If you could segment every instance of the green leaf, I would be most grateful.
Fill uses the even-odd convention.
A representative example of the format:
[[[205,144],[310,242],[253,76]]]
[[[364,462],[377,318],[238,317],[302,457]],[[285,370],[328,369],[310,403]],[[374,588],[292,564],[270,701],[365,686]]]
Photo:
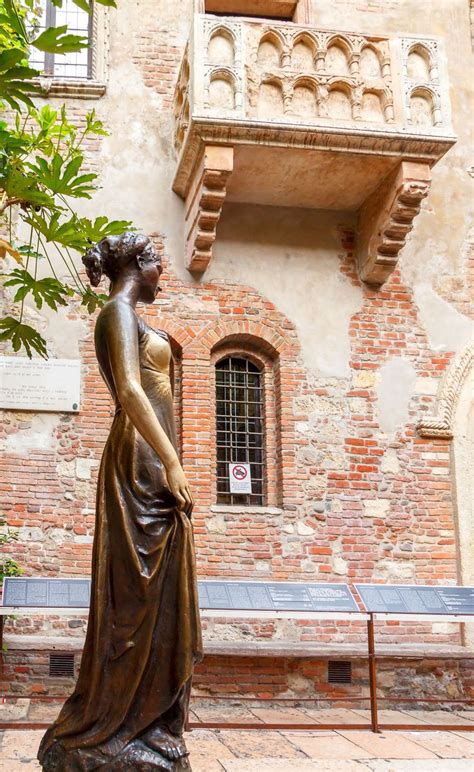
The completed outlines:
[[[32,226],[34,230],[44,236],[47,242],[57,243],[78,250],[85,249],[89,245],[85,245],[83,237],[78,229],[78,219],[76,215],[61,223],[59,221],[61,213],[57,211],[51,215],[49,222],[43,215],[36,212],[32,212],[23,218],[24,222]]]
[[[25,58],[25,52],[20,49],[16,48],[12,48],[4,51],[0,55],[0,72],[4,72],[8,70],[19,63],[23,59]]]
[[[107,236],[115,235],[119,235],[125,231],[130,230],[135,230],[130,222],[125,220],[109,221],[106,216],[96,217],[94,222],[86,218],[81,218],[79,222],[79,226],[86,239],[92,244],[100,241]]]
[[[40,72],[36,69],[25,66],[14,66],[7,70],[0,73],[0,82],[7,82],[8,80],[23,79],[30,78],[28,79],[34,78],[40,75]]]
[[[41,157],[36,158],[36,165],[28,163],[27,166],[38,176],[38,181],[54,194],[74,197],[91,198],[90,192],[95,189],[94,185],[89,184],[97,179],[97,174],[91,173],[77,176],[83,161],[83,156],[80,154],[77,155],[63,167],[65,160],[56,152],[51,162]]]
[[[33,175],[27,175],[16,169],[9,167],[5,174],[0,177],[0,186],[6,191],[8,198],[18,198],[23,202],[38,205],[43,205],[54,206],[54,199],[39,188],[39,179]]]
[[[0,319],[0,341],[10,341],[14,351],[17,352],[23,347],[27,355],[31,360],[32,356],[32,350],[36,351],[40,356],[46,359],[47,355],[46,341],[35,329],[28,325],[23,324],[18,320],[10,316]]]
[[[55,28],[51,27],[40,34],[36,39],[31,42],[31,45],[39,50],[49,53],[60,54],[82,51],[81,50],[88,47],[89,43],[88,38],[83,36],[67,34],[67,25],[63,25]]]
[[[104,294],[94,292],[90,287],[86,287],[88,288],[82,293],[82,301],[81,305],[85,306],[87,308],[88,312],[92,314],[98,308],[102,308],[104,304],[108,299],[108,296]]]
[[[21,302],[27,295],[31,293],[38,309],[42,308],[44,301],[52,310],[57,311],[59,305],[63,306],[67,304],[66,298],[69,294],[68,288],[57,279],[48,277],[41,279],[35,279],[26,269],[15,269],[9,274],[9,278],[4,282],[4,286],[14,286],[18,287],[14,298],[14,302]]]

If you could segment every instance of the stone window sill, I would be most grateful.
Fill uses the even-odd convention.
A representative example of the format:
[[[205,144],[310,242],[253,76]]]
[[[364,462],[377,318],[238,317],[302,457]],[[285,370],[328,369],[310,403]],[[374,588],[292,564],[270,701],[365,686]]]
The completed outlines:
[[[210,507],[211,512],[216,513],[243,514],[262,514],[281,515],[283,510],[279,508],[271,506],[256,506],[234,505],[229,505],[225,504],[221,505],[215,504]]]
[[[102,97],[106,90],[106,84],[101,81],[90,79],[46,78],[42,77],[34,81],[39,85],[41,89],[37,96],[56,98],[57,97],[65,97],[73,99],[98,99]]]

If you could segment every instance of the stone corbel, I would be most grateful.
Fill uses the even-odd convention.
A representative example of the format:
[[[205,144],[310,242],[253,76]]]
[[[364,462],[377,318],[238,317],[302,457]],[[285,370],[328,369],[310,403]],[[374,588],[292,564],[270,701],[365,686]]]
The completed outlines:
[[[205,271],[212,257],[212,249],[216,236],[216,230],[225,198],[227,181],[233,169],[233,162],[234,158],[233,147],[206,145],[203,152],[200,163],[194,175],[186,200],[185,210],[186,246],[186,268],[191,272],[201,273]]]
[[[401,249],[405,246],[408,233],[413,229],[413,221],[420,210],[422,200],[428,195],[431,182],[431,172],[429,164],[403,161],[400,165],[363,204],[359,213],[357,258],[359,274],[362,280],[368,284],[379,285],[384,283],[396,267]]]

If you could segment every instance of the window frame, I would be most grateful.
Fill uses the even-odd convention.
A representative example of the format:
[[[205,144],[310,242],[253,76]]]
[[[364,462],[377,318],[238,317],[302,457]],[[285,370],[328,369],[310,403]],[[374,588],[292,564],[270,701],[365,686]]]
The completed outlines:
[[[57,80],[70,80],[79,82],[90,81],[94,79],[94,61],[93,57],[94,37],[94,16],[96,12],[95,4],[93,6],[92,11],[89,15],[88,21],[87,36],[89,46],[87,50],[87,75],[70,75],[60,74],[56,75],[54,71],[55,65],[61,63],[57,57],[62,55],[44,52],[44,65],[41,77],[48,77]],[[51,0],[45,0],[45,28],[56,27],[57,8]],[[80,34],[81,30],[77,30],[74,34]]]
[[[272,352],[266,341],[249,335],[238,333],[220,341],[212,347],[210,360],[211,370],[209,384],[211,431],[211,499],[213,508],[249,511],[257,511],[280,507],[282,499],[281,419],[279,358],[276,352]],[[264,501],[261,505],[249,504],[232,504],[217,503],[217,444],[216,421],[216,363],[229,356],[247,358],[261,369],[263,377],[264,401],[265,461],[264,486]]]
[[[248,506],[267,506],[266,476],[267,456],[266,449],[267,439],[265,407],[266,398],[265,387],[265,367],[259,362],[255,362],[253,358],[247,354],[238,354],[230,353],[218,358],[214,364],[216,411],[215,409],[216,435],[215,449],[216,453],[216,504],[220,504]],[[226,459],[219,459],[219,450],[223,448],[230,448],[232,457],[234,456],[233,449],[238,447],[233,442],[236,433],[232,428],[228,431],[225,445],[220,445],[218,437],[219,433],[218,424],[219,418],[230,418],[230,416],[217,413],[217,390],[219,386],[218,379],[219,365],[224,362],[229,361],[230,365],[228,369],[223,371],[238,373],[238,369],[232,369],[232,360],[249,363],[256,370],[249,371],[248,366],[243,372],[259,376],[258,390],[260,395],[258,400],[249,400],[249,394],[251,387],[248,383],[248,376],[246,385],[242,387],[234,386],[234,388],[245,388],[244,399],[237,401],[246,405],[256,404],[260,406],[260,415],[254,418],[260,422],[261,431],[257,433],[261,436],[259,445],[252,448],[250,440],[248,408],[244,417],[245,431],[245,442],[240,448],[245,451],[245,460],[236,458]],[[252,476],[252,479],[259,482],[260,491],[244,494],[218,491],[219,481],[218,470],[219,464],[239,463],[261,466],[260,477]],[[250,456],[252,449],[261,454],[261,461],[252,460]],[[230,501],[221,501],[219,497],[228,497]]]

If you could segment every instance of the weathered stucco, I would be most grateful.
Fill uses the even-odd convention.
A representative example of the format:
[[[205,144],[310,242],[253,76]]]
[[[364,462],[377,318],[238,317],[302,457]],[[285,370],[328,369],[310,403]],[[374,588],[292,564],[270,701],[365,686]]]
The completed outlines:
[[[314,373],[340,378],[349,375],[350,342],[349,337],[349,321],[362,305],[362,294],[339,270],[341,251],[341,231],[354,225],[354,218],[348,213],[323,212],[315,210],[226,204],[218,228],[218,237],[214,260],[206,276],[206,281],[234,282],[251,285],[276,305],[295,324],[300,338],[305,365]]]

